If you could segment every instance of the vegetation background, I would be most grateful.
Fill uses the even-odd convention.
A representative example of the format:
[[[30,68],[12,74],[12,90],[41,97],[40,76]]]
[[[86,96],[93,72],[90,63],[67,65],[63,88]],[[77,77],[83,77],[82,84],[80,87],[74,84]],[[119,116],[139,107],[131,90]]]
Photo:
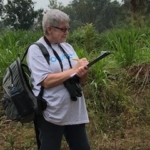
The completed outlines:
[[[86,125],[92,150],[150,150],[150,58],[150,31],[149,26],[150,4],[150,0],[123,0],[121,4],[116,1],[104,0],[73,0],[72,3],[65,7],[61,4],[57,4],[55,0],[50,0],[49,7],[61,9],[70,15],[71,21],[70,23],[71,29],[67,42],[73,45],[79,56],[80,57],[86,57],[90,61],[99,55],[104,51],[110,51],[112,54],[105,58],[90,68],[87,82],[83,89],[85,94],[86,101],[90,119],[90,123]],[[42,9],[35,11],[34,8],[34,2],[31,0],[8,0],[8,4],[4,5],[2,0],[0,0],[0,71],[0,84],[2,84],[2,79],[5,69],[11,62],[17,58],[18,54],[21,56],[27,47],[43,35],[41,28],[41,18],[44,11]],[[18,122],[13,122],[7,119],[2,108],[0,110],[0,150],[37,150],[33,124],[29,123],[23,125]],[[62,142],[62,150],[67,150],[68,148],[67,144],[64,139]],[[0,93],[2,97],[3,91],[1,85],[0,88]]]

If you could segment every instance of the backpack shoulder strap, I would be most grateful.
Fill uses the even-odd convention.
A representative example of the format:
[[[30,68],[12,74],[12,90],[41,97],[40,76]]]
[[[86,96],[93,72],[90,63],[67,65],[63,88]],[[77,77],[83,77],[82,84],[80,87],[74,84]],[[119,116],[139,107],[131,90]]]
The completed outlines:
[[[27,54],[28,50],[31,45],[36,44],[40,49],[48,64],[51,64],[49,62],[49,58],[50,56],[46,48],[43,44],[39,42],[36,42],[34,43],[29,46],[28,47],[25,52],[21,60],[22,63],[24,59]],[[40,89],[39,96],[42,97],[43,96],[44,88],[45,87],[41,86],[41,91]]]
[[[49,58],[50,56],[46,48],[42,43],[36,42],[36,43],[33,44],[37,44],[35,45],[39,46],[40,49],[46,60],[49,65]]]
[[[46,48],[43,44],[39,42],[36,42],[34,43],[29,46],[28,47],[25,52],[21,60],[21,62],[22,62],[27,54],[29,47],[34,44],[38,46],[39,47],[47,62],[49,65],[49,57],[50,57],[48,52]]]

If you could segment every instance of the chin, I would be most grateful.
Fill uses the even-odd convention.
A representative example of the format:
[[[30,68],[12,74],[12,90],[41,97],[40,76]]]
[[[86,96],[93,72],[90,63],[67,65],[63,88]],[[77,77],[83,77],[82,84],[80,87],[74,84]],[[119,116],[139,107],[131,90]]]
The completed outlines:
[[[64,39],[59,42],[61,43],[66,42],[66,39]]]

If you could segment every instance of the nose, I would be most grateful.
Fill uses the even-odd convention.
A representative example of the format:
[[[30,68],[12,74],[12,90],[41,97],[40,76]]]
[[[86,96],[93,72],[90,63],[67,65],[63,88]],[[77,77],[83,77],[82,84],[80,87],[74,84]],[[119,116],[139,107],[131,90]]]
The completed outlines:
[[[69,31],[67,28],[66,31],[63,33],[66,35],[68,35]]]

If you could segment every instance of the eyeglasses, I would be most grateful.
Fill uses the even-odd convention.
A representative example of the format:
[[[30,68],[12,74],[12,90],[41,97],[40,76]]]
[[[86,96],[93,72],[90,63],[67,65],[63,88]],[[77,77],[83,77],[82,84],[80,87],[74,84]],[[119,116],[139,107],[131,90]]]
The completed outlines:
[[[70,26],[69,28],[61,28],[54,26],[52,26],[52,27],[60,30],[65,33],[65,32],[70,30]]]

